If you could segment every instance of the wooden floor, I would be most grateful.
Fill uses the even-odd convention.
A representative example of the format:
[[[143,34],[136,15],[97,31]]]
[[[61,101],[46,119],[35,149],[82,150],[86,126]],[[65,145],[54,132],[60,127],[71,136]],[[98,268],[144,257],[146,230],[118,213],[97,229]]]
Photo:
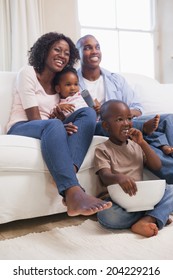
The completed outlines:
[[[96,215],[91,216],[87,217],[84,216],[70,217],[65,213],[61,213],[63,214],[60,214],[49,216],[30,219],[17,221],[4,224],[0,224],[0,240],[9,239],[9,238],[13,238],[25,235],[29,233],[36,232],[41,232],[50,230],[56,227],[64,227],[72,225],[78,225],[82,223],[84,221],[89,218],[89,219],[96,220]]]

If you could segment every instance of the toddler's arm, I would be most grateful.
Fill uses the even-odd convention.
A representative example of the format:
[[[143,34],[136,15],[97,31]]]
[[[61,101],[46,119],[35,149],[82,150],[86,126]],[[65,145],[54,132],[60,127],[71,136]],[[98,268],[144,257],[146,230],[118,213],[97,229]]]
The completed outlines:
[[[59,103],[59,106],[61,110],[67,113],[70,112],[72,113],[74,111],[75,105],[73,104],[63,103]]]

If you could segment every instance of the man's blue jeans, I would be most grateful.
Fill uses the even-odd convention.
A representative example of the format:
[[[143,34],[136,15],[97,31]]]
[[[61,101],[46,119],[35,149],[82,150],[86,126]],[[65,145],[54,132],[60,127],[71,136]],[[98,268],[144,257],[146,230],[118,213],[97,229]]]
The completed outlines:
[[[80,186],[80,185],[77,179],[74,167],[75,166],[79,169],[83,161],[92,140],[94,134],[96,123],[96,114],[94,110],[88,107],[87,108],[83,108],[76,111],[72,114],[63,122],[58,119],[36,120],[24,122],[19,122],[12,126],[8,133],[8,134],[19,135],[35,138],[41,140],[41,149],[43,157],[51,174],[52,175],[57,186],[60,194],[64,196],[64,191],[73,186]],[[78,131],[69,136],[64,128],[64,124],[70,123],[71,122],[78,127]]]

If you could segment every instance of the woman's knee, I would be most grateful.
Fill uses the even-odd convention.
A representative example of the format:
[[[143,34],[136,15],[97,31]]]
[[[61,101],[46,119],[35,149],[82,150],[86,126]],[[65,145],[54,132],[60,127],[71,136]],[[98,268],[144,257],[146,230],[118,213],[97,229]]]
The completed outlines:
[[[49,120],[45,120],[45,127],[57,127],[55,128],[60,127],[64,127],[64,125],[61,120],[57,119],[47,119]]]
[[[90,120],[96,121],[96,116],[97,118],[95,110],[93,108],[89,107],[85,107],[83,108],[82,108],[78,110],[79,112],[79,114],[83,114],[83,116],[87,116],[85,117],[92,119]]]
[[[48,135],[52,134],[52,132],[54,136],[56,134],[61,135],[65,134],[66,136],[66,131],[64,125],[61,120],[57,119],[48,119],[47,121],[46,119],[43,125],[43,132],[44,132]]]

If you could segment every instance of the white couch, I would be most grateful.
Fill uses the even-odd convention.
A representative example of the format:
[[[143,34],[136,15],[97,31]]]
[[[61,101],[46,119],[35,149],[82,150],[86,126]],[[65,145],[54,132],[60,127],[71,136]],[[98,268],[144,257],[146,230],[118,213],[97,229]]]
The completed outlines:
[[[48,215],[64,212],[67,210],[62,203],[62,199],[59,195],[56,187],[54,184],[50,174],[42,158],[39,140],[27,137],[7,135],[4,134],[4,129],[9,117],[12,99],[12,90],[16,73],[8,72],[0,72],[0,123],[1,127],[0,144],[0,224],[16,220]],[[106,139],[105,137],[94,136],[93,140],[84,161],[78,174],[79,181],[88,194],[97,195],[102,191],[97,177],[94,173],[93,166],[93,156],[95,146]],[[144,99],[145,94],[150,97],[155,94],[159,100],[160,110],[162,110],[165,99],[166,90],[170,89],[169,85],[162,85],[152,79],[140,75],[132,74],[122,74],[133,88],[142,94],[142,98]],[[144,179],[151,179],[158,178],[145,169]],[[158,90],[163,90],[163,93],[158,97]],[[148,105],[146,100],[146,110]],[[168,107],[169,105],[170,99],[169,97]]]

